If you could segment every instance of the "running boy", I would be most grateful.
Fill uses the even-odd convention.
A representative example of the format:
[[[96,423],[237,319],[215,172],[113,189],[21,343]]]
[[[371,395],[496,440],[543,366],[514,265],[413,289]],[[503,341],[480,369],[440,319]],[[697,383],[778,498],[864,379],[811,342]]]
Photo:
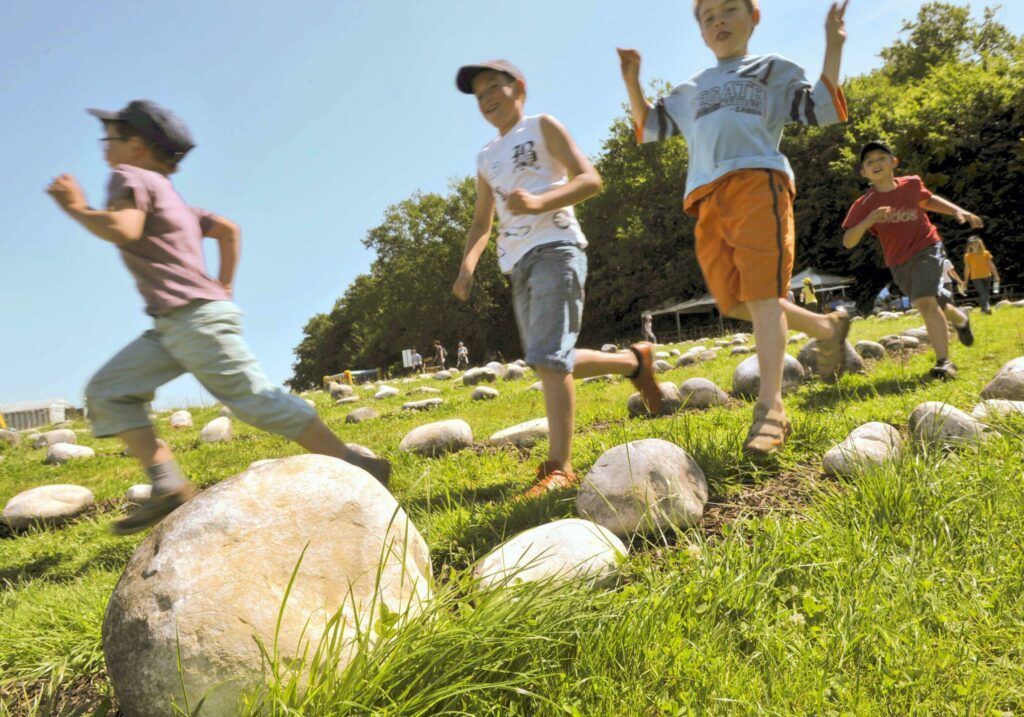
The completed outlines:
[[[634,344],[628,354],[611,354],[575,348],[582,317],[587,261],[583,250],[587,244],[572,207],[599,192],[602,184],[598,173],[561,124],[549,115],[524,115],[526,85],[521,71],[504,59],[460,67],[455,81],[459,91],[476,96],[480,112],[500,133],[478,153],[476,209],[453,293],[463,302],[469,298],[475,268],[490,238],[494,212],[500,217],[497,252],[500,270],[511,275],[515,316],[527,363],[535,368],[543,385],[550,435],[549,459],[538,466],[536,483],[527,492],[528,497],[577,482],[571,462],[575,401],[573,378],[615,373],[631,377],[653,415],[661,411],[661,394],[654,377],[651,344]]]
[[[154,317],[154,326],[120,351],[90,380],[85,393],[94,436],[119,436],[145,469],[153,485],[152,497],[111,528],[116,534],[131,534],[154,524],[190,498],[195,492],[166,445],[159,445],[147,412],[157,388],[187,371],[243,421],[294,440],[311,452],[340,458],[367,470],[386,485],[391,470],[388,461],[364,458],[352,452],[322,423],[308,403],[272,385],[241,336],[241,312],[231,301],[242,233],[235,222],[186,204],[169,179],[194,145],[187,127],[173,112],[152,102],[138,99],[120,111],[88,110],[103,122],[105,159],[111,168],[106,210],[92,209],[74,177],[62,173],[46,189],[59,206],[91,233],[117,246],[145,301],[147,313]],[[206,274],[201,244],[204,236],[216,240],[221,254],[217,280]]]
[[[825,60],[821,78],[813,87],[800,67],[778,55],[748,55],[748,42],[761,17],[757,0],[693,0],[693,10],[704,41],[717,58],[717,65],[694,75],[652,106],[645,97],[640,82],[640,54],[631,48],[617,51],[639,142],[650,142],[681,135],[686,139],[690,156],[683,209],[696,217],[696,254],[706,282],[722,314],[753,322],[760,375],[760,389],[743,450],[751,459],[764,460],[776,454],[790,432],[781,393],[787,330],[789,326],[817,338],[818,363],[824,380],[833,382],[843,370],[844,347],[850,320],[842,311],[823,316],[797,306],[787,298],[794,260],[793,171],[778,146],[786,122],[820,125],[846,120],[846,103],[838,84],[841,53],[846,36],[844,21],[846,3],[833,3],[827,15]]]
[[[865,144],[860,153],[860,174],[872,184],[866,193],[853,203],[843,223],[843,246],[852,250],[869,231],[881,241],[885,260],[897,285],[919,311],[925,324],[937,361],[929,373],[936,378],[948,379],[956,377],[956,366],[949,358],[948,318],[956,330],[961,343],[969,347],[974,340],[968,316],[952,303],[952,296],[943,286],[945,256],[938,231],[926,213],[930,211],[955,216],[959,222],[978,228],[983,224],[979,217],[930,192],[918,176],[894,177],[898,160],[888,145],[878,140]]]

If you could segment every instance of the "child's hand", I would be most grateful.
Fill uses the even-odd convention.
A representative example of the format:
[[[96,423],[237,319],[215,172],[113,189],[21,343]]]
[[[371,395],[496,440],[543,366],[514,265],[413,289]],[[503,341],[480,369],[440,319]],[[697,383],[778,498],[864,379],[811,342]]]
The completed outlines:
[[[884,206],[876,209],[868,216],[868,220],[872,226],[877,223],[883,222],[887,221],[892,211],[892,207]]]
[[[87,208],[87,201],[83,191],[73,176],[66,173],[55,178],[45,191],[66,211],[70,211]]]
[[[617,52],[620,60],[620,68],[624,81],[629,82],[639,82],[639,78],[641,59],[639,52],[634,49],[617,48]]]
[[[958,209],[954,215],[957,221],[961,224],[967,223],[974,229],[982,228],[985,224],[981,218],[974,214],[961,209]]]
[[[461,270],[452,288],[453,293],[459,300],[464,302],[468,300],[473,282],[473,273]]]
[[[833,2],[828,13],[826,21],[826,38],[827,44],[837,45],[841,45],[845,42],[847,35],[844,19],[845,14],[849,0],[843,0],[843,2]]]
[[[543,211],[543,203],[540,197],[529,192],[523,189],[517,189],[510,194],[506,202],[506,207],[514,214],[537,214]]]

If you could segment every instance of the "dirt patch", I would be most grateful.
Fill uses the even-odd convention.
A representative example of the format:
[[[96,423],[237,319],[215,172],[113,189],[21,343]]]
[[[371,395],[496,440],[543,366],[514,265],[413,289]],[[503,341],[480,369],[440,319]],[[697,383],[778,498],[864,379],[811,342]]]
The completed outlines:
[[[109,717],[121,717],[122,713],[117,707],[105,672],[58,685],[59,692],[54,692],[54,686],[48,681],[0,683],[0,702],[12,717],[44,716],[65,717],[100,714]]]

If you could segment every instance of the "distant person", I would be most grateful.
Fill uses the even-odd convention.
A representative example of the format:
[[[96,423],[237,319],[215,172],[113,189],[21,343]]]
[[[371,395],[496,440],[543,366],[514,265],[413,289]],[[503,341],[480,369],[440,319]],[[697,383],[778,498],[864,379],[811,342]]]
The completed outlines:
[[[942,269],[942,288],[945,293],[949,295],[951,302],[953,299],[954,291],[964,292],[964,288],[965,282],[956,271],[954,264],[948,257],[944,255]]]
[[[864,145],[860,152],[860,173],[872,185],[851,207],[843,223],[843,245],[848,249],[855,247],[869,231],[882,243],[884,259],[896,284],[922,316],[937,360],[929,375],[942,379],[955,379],[958,370],[949,357],[948,320],[954,327],[962,344],[971,346],[974,339],[968,316],[951,302],[952,297],[942,287],[944,253],[940,234],[927,215],[928,210],[953,216],[975,228],[983,225],[980,218],[931,192],[917,176],[894,176],[899,160],[888,145],[878,140]]]
[[[781,395],[787,331],[790,327],[815,337],[819,369],[825,381],[834,381],[844,369],[844,345],[851,321],[841,312],[826,316],[810,312],[786,300],[795,257],[794,173],[779,148],[784,126],[791,121],[807,125],[824,125],[847,120],[846,101],[839,84],[841,56],[846,37],[844,18],[847,2],[832,3],[825,22],[825,54],[821,78],[812,82],[803,68],[776,54],[750,54],[749,41],[762,16],[757,0],[694,0],[692,7],[705,44],[715,54],[716,64],[695,74],[653,105],[646,99],[640,79],[641,57],[635,49],[618,49],[621,70],[638,139],[646,143],[683,135],[689,152],[683,210],[696,217],[696,255],[706,283],[723,316],[751,322],[756,340],[760,387],[742,452],[753,461],[765,462],[777,454],[792,430]],[[806,43],[806,32],[793,35]]]
[[[534,367],[542,383],[550,432],[548,459],[537,468],[536,481],[525,495],[534,496],[554,488],[569,487],[578,481],[572,469],[572,445],[575,411],[575,386],[572,378],[614,373],[630,377],[655,416],[661,411],[661,392],[654,378],[651,344],[636,344],[628,354],[610,354],[575,348],[582,320],[587,263],[585,249],[587,242],[575,216],[574,206],[601,191],[601,177],[564,127],[550,115],[525,115],[526,83],[520,70],[504,59],[460,67],[455,81],[460,92],[474,95],[481,115],[500,133],[478,153],[475,212],[453,294],[464,302],[469,298],[475,268],[489,240],[495,210],[501,220],[496,244],[500,271],[511,275],[513,308],[527,365]]]
[[[444,370],[446,365],[447,356],[447,352],[439,340],[434,340],[433,344],[434,360],[435,366],[440,370]]]
[[[469,358],[468,349],[461,340],[457,345],[457,364],[456,368],[461,371],[465,370],[469,368]]]
[[[86,389],[88,415],[95,437],[119,436],[142,465],[153,485],[151,498],[111,528],[118,535],[134,533],[152,526],[196,493],[166,444],[159,445],[147,412],[158,387],[185,373],[191,373],[208,391],[243,421],[298,442],[309,451],[339,458],[367,470],[386,485],[391,470],[388,461],[363,457],[351,451],[333,434],[304,400],[272,385],[242,337],[241,312],[231,300],[241,238],[238,224],[206,210],[188,206],[169,179],[194,145],[187,127],[173,112],[150,101],[136,100],[120,111],[88,110],[103,123],[105,160],[111,168],[106,209],[91,209],[74,176],[62,173],[46,189],[64,211],[94,235],[117,246],[144,299],[155,325],[115,355],[90,381]],[[216,239],[221,256],[217,280],[207,275],[202,248],[203,236]]]
[[[656,337],[653,331],[652,324],[653,326],[653,316],[649,313],[644,313],[642,316],[642,339],[653,344],[657,343]]]
[[[809,277],[804,277],[801,292],[801,301],[806,309],[817,314],[819,310],[819,302],[813,286],[813,280]]]
[[[422,373],[424,366],[424,361],[422,355],[418,353],[416,349],[413,347],[411,359],[412,361],[412,366],[414,373]]]
[[[990,299],[990,290],[995,289],[994,293],[998,293],[1000,278],[991,254],[980,237],[974,236],[969,238],[964,258],[964,283],[970,281],[979,297],[982,314],[991,314]],[[995,283],[993,288],[993,278]]]

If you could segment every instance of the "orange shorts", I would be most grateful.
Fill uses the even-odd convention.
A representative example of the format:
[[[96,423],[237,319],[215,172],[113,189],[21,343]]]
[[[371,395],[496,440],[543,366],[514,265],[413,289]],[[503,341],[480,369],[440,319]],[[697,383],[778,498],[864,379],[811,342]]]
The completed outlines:
[[[686,211],[697,214],[696,237],[696,255],[706,283],[722,314],[727,314],[737,305],[748,301],[787,297],[794,261],[795,236],[792,183],[784,173],[767,169],[746,169],[732,172],[697,190],[686,201]]]

